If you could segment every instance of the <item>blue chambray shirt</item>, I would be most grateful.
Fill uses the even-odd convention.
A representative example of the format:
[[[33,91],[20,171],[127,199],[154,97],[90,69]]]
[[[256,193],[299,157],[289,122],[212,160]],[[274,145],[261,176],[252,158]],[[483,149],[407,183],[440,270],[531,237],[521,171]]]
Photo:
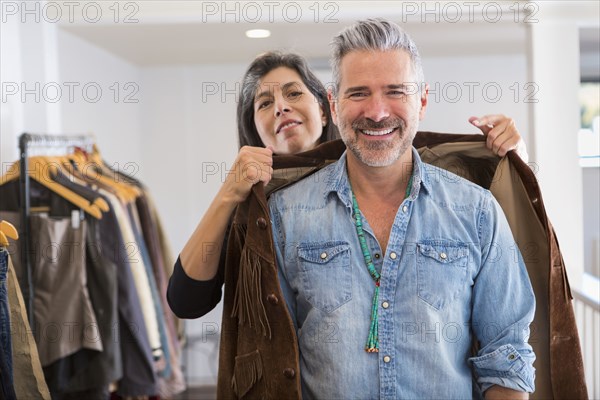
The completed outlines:
[[[272,194],[269,201],[280,281],[297,333],[299,343],[302,392],[305,399],[423,399],[465,399],[475,397],[494,384],[533,393],[535,371],[532,365],[535,355],[527,341],[535,307],[534,295],[525,266],[502,210],[490,192],[449,172],[424,163],[413,148],[413,174],[411,194],[399,207],[384,255],[367,221],[363,219],[366,240],[376,268],[381,274],[378,308],[379,354],[364,351],[369,329],[374,283],[366,267],[356,231],[345,154],[335,163],[293,185]],[[477,357],[470,357],[473,337],[481,343]],[[473,383],[472,371],[476,374],[477,385]]]

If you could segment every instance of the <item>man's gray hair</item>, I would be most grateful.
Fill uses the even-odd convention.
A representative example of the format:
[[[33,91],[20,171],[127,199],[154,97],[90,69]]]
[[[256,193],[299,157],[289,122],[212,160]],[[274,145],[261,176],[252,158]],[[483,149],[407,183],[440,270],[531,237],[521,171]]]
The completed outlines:
[[[421,59],[416,45],[410,36],[401,28],[393,22],[380,18],[359,21],[353,25],[345,29],[333,39],[332,45],[333,49],[332,61],[333,82],[333,93],[336,97],[340,83],[340,66],[342,58],[347,54],[353,51],[359,51],[363,50],[376,51],[405,50],[410,56],[419,92],[424,82],[424,75],[421,63]]]

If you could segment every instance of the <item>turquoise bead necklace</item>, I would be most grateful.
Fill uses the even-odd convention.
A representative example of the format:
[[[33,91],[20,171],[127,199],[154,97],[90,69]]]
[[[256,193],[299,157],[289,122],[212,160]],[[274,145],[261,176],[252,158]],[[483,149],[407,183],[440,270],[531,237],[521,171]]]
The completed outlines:
[[[366,242],[360,210],[354,193],[351,188],[352,195],[353,207],[356,229],[361,248],[368,271],[375,284],[375,289],[373,297],[371,313],[371,319],[369,333],[365,349],[368,352],[379,352],[378,327],[378,304],[380,281],[380,275],[376,269]],[[405,198],[409,197],[411,191],[412,179],[412,175],[408,183],[405,194]]]

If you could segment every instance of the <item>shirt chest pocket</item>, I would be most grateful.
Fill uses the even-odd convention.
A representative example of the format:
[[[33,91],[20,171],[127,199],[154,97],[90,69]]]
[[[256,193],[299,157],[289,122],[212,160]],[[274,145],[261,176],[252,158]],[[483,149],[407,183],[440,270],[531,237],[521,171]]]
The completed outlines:
[[[298,246],[298,254],[300,273],[306,299],[312,306],[324,312],[329,313],[333,311],[350,300],[352,296],[352,278],[350,258],[350,247],[347,242],[337,241],[314,243],[303,243]]]
[[[426,241],[417,244],[417,289],[419,298],[438,310],[442,310],[456,298],[467,286],[468,245],[447,241]]]

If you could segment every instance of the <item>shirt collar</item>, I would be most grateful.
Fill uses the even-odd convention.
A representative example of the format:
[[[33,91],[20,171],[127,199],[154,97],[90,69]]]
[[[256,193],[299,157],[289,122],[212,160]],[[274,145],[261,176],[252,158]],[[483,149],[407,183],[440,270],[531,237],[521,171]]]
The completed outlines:
[[[352,208],[352,201],[349,181],[347,171],[347,149],[337,162],[333,164],[325,178],[326,182],[324,194],[326,198],[332,192],[336,193],[342,202],[348,207]],[[429,194],[431,187],[431,179],[426,172],[423,161],[421,159],[419,154],[416,149],[412,146],[413,158],[412,186],[409,198],[412,201],[418,197],[421,187]]]

